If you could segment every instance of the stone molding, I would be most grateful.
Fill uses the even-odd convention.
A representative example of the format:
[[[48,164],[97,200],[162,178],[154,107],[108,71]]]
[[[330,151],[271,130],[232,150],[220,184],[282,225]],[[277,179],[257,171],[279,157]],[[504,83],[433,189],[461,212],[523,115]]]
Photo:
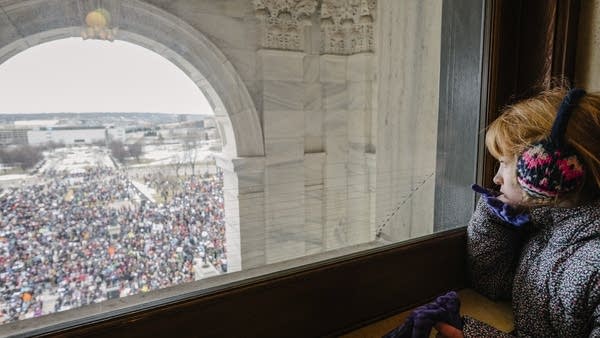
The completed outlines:
[[[312,24],[311,17],[315,11],[319,11],[321,41],[320,54],[350,55],[360,53],[374,51],[374,18],[376,10],[376,0],[321,0],[320,10],[316,9],[318,4],[316,0],[253,0],[255,13],[261,22],[262,32],[260,44],[262,48],[295,51],[305,51],[305,28]]]
[[[373,28],[374,16],[376,9],[376,0],[323,0],[320,13],[321,43],[321,54],[330,54],[349,55],[364,52],[370,52],[374,51],[374,37]]]
[[[311,17],[317,7],[317,0],[253,0],[254,7],[256,16],[261,20],[263,30],[260,44],[264,48],[303,51],[305,43],[305,28],[311,25]]]
[[[265,156],[249,157],[241,157],[231,158],[223,154],[214,154],[215,161],[220,168],[233,172],[237,173],[260,172],[264,172],[265,168]]]

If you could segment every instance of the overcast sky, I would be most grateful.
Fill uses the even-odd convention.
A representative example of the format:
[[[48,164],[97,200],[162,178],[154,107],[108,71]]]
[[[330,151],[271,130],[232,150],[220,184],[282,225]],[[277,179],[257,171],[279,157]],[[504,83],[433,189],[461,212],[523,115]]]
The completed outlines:
[[[214,114],[199,88],[177,67],[159,54],[142,47],[123,41],[84,40],[80,38],[68,38],[34,46],[14,56],[0,65],[0,113],[88,112],[145,112]]]

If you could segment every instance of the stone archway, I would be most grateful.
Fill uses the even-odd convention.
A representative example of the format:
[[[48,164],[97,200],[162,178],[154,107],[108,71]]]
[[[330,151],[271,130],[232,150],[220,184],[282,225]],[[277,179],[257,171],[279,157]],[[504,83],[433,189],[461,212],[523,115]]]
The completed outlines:
[[[134,0],[118,1],[119,27],[118,39],[130,42],[147,48],[167,58],[185,72],[198,86],[205,95],[213,108],[223,140],[223,152],[227,158],[264,156],[263,134],[259,117],[251,97],[246,87],[231,63],[217,47],[201,33],[179,18],[158,8],[143,2]],[[0,63],[28,48],[38,44],[64,38],[81,36],[81,19],[78,3],[82,0],[68,1],[63,0],[35,1],[31,0],[17,2],[3,6],[0,15]]]

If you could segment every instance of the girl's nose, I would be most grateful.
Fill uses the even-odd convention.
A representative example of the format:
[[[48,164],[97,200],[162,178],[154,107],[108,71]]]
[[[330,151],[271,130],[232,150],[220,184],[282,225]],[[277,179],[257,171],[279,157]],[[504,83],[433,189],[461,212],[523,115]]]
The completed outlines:
[[[493,182],[497,185],[502,185],[503,181],[499,171],[498,171],[495,176],[494,175]]]

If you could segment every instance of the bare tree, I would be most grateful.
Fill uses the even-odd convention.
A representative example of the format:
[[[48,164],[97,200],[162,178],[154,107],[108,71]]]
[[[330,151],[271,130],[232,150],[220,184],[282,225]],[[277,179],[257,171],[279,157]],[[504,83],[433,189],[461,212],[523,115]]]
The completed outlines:
[[[22,145],[9,150],[0,150],[0,162],[13,165],[19,165],[22,169],[26,169],[34,167],[36,163],[37,163],[43,159],[42,151],[41,148],[29,146],[30,145]]]
[[[192,175],[195,175],[195,171],[196,163],[198,159],[200,151],[199,152],[200,140],[200,135],[199,130],[191,129],[187,131],[187,132],[183,142],[184,153],[184,157],[190,164]]]
[[[125,149],[123,142],[116,140],[114,140],[110,142],[109,147],[112,156],[116,159],[122,162],[127,155],[127,151]]]
[[[130,156],[136,158],[136,159],[139,163],[139,159],[142,154],[143,154],[143,150],[141,142],[136,142],[136,143],[128,145],[128,151]]]
[[[175,173],[177,178],[179,178],[179,172],[182,167],[184,163],[184,157],[180,155],[177,155],[173,157],[172,163],[175,169]]]

